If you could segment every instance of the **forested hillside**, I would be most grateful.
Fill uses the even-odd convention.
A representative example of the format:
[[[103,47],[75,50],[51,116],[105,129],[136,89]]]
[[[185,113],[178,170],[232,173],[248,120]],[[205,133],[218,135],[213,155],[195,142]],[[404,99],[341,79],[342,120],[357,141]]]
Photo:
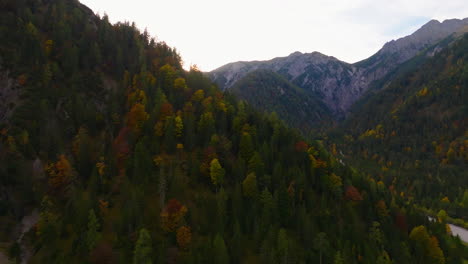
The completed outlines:
[[[2,112],[0,128],[0,240],[3,251],[13,260],[19,260],[27,250],[31,256],[29,263],[342,263],[462,263],[468,256],[460,240],[448,234],[444,218],[431,222],[388,184],[376,182],[358,169],[346,166],[333,153],[328,153],[320,141],[307,142],[272,115],[264,115],[220,90],[195,68],[184,72],[176,50],[138,30],[132,23],[110,24],[106,16],[100,18],[75,0],[2,0],[0,4],[0,47]],[[19,219],[35,208],[39,209],[39,220],[21,241],[16,237]]]
[[[293,84],[277,73],[267,70],[257,70],[250,73],[240,80],[232,87],[227,91],[233,94],[238,98],[244,100],[255,109],[269,113],[276,113],[280,119],[292,128],[296,128],[305,135],[309,135],[332,126],[333,120],[331,112],[326,105],[321,102],[317,97],[309,94],[304,90]],[[295,113],[293,116],[289,113]]]
[[[367,168],[376,180],[381,180],[393,186],[399,191],[401,196],[430,208],[447,210],[451,216],[467,220],[468,212],[468,151],[468,118],[468,35],[465,36],[449,46],[418,68],[392,81],[389,86],[369,97],[348,120],[344,126],[346,134],[340,148],[347,150],[347,154],[354,159],[361,168]]]

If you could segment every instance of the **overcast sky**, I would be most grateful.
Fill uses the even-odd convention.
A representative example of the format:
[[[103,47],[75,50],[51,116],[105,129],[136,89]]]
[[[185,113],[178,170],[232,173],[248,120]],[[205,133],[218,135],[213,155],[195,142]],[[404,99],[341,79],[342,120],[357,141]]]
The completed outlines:
[[[151,35],[177,48],[187,69],[191,64],[197,64],[202,71],[209,71],[230,62],[242,60],[265,60],[280,56],[286,56],[295,51],[306,52],[318,51],[350,63],[367,58],[389,41],[410,34],[431,19],[468,18],[468,2],[463,0],[288,0],[108,0],[79,0],[100,15],[107,14],[111,22],[126,21],[134,22],[143,31],[146,27]]]

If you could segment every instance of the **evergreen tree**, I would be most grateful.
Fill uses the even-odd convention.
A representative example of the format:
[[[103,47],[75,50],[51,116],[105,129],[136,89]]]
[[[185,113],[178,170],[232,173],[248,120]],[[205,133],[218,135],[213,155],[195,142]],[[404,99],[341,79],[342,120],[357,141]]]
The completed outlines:
[[[152,241],[149,233],[146,229],[142,228],[139,233],[139,236],[135,247],[133,260],[133,264],[152,264]]]
[[[245,132],[242,135],[240,142],[240,156],[247,162],[249,161],[252,156],[254,152],[254,148],[251,135],[249,133]]]
[[[99,230],[100,226],[97,218],[93,209],[90,209],[88,215],[88,227],[86,235],[86,242],[88,250],[91,251],[95,247],[97,242],[100,238],[100,235]]]
[[[319,250],[319,258],[320,262],[318,263],[322,264],[322,256],[325,251],[328,250],[329,246],[329,241],[328,241],[326,233],[320,232],[316,237],[314,240],[314,247],[318,252]]]
[[[341,251],[337,251],[335,255],[333,264],[345,264],[344,258],[343,257],[341,253]]]
[[[213,242],[213,261],[214,263],[225,264],[229,263],[229,258],[226,246],[224,240],[220,234],[217,234]]]

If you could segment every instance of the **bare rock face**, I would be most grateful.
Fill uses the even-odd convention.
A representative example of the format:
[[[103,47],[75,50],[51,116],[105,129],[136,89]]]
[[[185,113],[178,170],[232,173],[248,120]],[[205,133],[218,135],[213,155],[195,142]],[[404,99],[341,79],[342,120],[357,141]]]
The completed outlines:
[[[400,65],[422,52],[429,56],[433,56],[439,49],[436,44],[454,33],[466,30],[468,23],[468,18],[462,20],[456,19],[446,20],[442,23],[433,19],[411,35],[386,43],[381,50],[369,58],[354,64],[349,64],[333,57],[324,55],[318,52],[306,53],[295,52],[286,57],[279,57],[268,61],[234,62],[221,67],[209,73],[210,78],[219,85],[221,89],[228,89],[249,73],[261,69],[270,70],[280,74],[295,85],[300,87],[312,95],[321,99],[333,113],[337,117],[343,117],[351,107],[369,88],[374,81],[379,80],[396,69]]]

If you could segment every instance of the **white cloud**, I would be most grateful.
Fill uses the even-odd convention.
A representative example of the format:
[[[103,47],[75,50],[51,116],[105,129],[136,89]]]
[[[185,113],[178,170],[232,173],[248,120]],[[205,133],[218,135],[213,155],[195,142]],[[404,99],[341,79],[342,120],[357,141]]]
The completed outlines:
[[[307,52],[318,51],[348,62],[353,62],[366,58],[374,53],[386,42],[409,34],[431,19],[464,18],[468,13],[468,5],[465,0],[395,0],[391,1],[375,0],[238,0],[234,1],[218,0],[135,0],[131,1],[115,0],[80,0],[99,14],[107,13],[112,22],[123,21],[135,21],[140,29],[147,28],[151,34],[173,46],[180,52],[187,68],[190,64],[197,64],[203,70],[207,71],[231,62],[241,60],[262,60],[280,56],[285,56],[295,51]]]

